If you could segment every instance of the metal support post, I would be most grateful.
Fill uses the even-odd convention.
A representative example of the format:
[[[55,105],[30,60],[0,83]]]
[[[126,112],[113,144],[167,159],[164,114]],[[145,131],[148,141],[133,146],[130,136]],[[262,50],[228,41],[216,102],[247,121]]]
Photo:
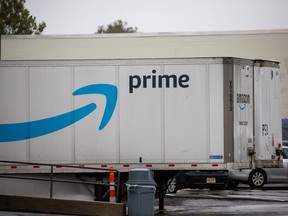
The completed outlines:
[[[50,198],[53,198],[53,165],[51,165],[50,180]]]

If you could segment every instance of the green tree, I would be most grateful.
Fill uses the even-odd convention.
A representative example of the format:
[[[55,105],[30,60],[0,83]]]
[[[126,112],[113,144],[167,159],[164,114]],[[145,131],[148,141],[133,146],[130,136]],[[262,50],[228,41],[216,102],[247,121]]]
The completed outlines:
[[[97,31],[96,34],[109,33],[133,33],[137,32],[137,27],[127,27],[127,22],[123,22],[122,20],[118,20],[106,26],[99,26]]]
[[[24,3],[25,5],[25,0],[0,0],[0,31],[1,35],[11,35],[26,34],[41,34],[45,28],[47,23],[43,22],[39,24],[36,23],[36,17],[32,16],[29,11],[25,8]]]

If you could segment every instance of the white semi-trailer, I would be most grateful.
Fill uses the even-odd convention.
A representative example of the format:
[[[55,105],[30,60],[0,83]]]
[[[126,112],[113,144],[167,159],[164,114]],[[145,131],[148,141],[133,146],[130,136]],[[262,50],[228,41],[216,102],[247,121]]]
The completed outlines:
[[[41,58],[30,59],[35,53],[22,54],[23,58],[9,59],[4,53],[13,53],[13,42],[6,51],[1,49],[2,56],[6,56],[0,63],[0,160],[75,165],[100,168],[113,168],[125,173],[134,168],[146,168],[154,170],[156,182],[161,186],[176,174],[178,180],[178,187],[224,187],[228,181],[228,171],[240,169],[281,165],[279,150],[282,141],[280,107],[280,71],[278,62],[262,60],[253,60],[238,58],[141,58],[140,54],[130,58],[91,59],[87,52],[87,58],[75,59],[55,53],[55,58],[49,53],[49,59],[45,59],[45,49]],[[49,173],[51,168],[45,166],[19,165],[1,163],[0,173]],[[28,50],[26,42],[45,48],[42,38],[40,44],[35,36],[30,38],[25,36],[22,43],[17,43],[14,48],[19,51]],[[55,172],[77,172],[76,170],[59,167]],[[77,46],[87,46],[87,40],[99,40],[93,36]],[[65,37],[54,39],[61,43],[65,42]],[[111,52],[113,52],[113,37],[108,37],[111,43]],[[13,37],[3,37],[9,42]],[[273,85],[266,85],[266,82],[273,82]]]

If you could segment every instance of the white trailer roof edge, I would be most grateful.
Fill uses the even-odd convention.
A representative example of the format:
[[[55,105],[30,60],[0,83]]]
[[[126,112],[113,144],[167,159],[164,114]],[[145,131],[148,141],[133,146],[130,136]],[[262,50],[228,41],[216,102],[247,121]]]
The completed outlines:
[[[280,68],[279,63],[280,65],[280,63],[276,61],[272,61],[266,60],[257,59],[254,61],[255,65],[256,65],[260,67],[269,67],[276,68]]]
[[[94,65],[92,66],[101,65],[152,65],[156,64],[165,65],[178,65],[187,64],[191,65],[198,64],[242,64],[244,63],[251,66],[255,63],[260,66],[267,66],[279,68],[279,62],[266,60],[256,59],[258,60],[251,59],[247,59],[235,57],[199,57],[195,58],[159,58],[143,59],[139,58],[131,59],[105,59],[71,60],[70,59],[64,60],[0,60],[0,66],[12,67],[19,66],[19,67],[24,66],[32,67],[41,66],[49,66],[53,65],[54,67],[61,66],[81,66],[86,65],[84,66]]]

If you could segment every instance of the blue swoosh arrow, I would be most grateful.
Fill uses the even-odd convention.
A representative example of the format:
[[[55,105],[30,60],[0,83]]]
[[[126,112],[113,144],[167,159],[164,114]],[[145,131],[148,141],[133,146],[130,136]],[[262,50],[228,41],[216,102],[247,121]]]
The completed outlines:
[[[246,108],[246,104],[242,105],[244,106],[239,105],[240,110],[244,110]]]
[[[75,110],[62,114],[48,118],[43,119],[29,122],[25,122],[8,124],[0,124],[0,142],[7,142],[23,140],[37,137],[45,135],[57,131],[73,124],[82,119],[88,115],[96,109],[96,104],[92,103],[85,106]],[[102,130],[107,124],[110,120],[115,109],[116,104],[117,100],[117,87],[107,84],[95,84],[80,88],[73,93],[74,96],[78,95],[89,94],[103,94],[106,98],[106,105],[102,120],[100,125],[99,130]]]
[[[96,109],[96,104],[92,103],[76,110],[67,113],[52,117],[44,119],[28,122],[8,124],[0,124],[0,142],[7,142],[23,140],[37,137],[51,133],[64,128],[80,120],[89,114]]]
[[[115,109],[116,104],[117,100],[118,91],[116,86],[108,84],[91,84],[93,85],[85,86],[77,90],[73,93],[74,96],[88,94],[103,94],[106,98],[106,105],[102,119],[101,124],[100,122],[99,130],[102,130],[107,124],[110,120]]]

